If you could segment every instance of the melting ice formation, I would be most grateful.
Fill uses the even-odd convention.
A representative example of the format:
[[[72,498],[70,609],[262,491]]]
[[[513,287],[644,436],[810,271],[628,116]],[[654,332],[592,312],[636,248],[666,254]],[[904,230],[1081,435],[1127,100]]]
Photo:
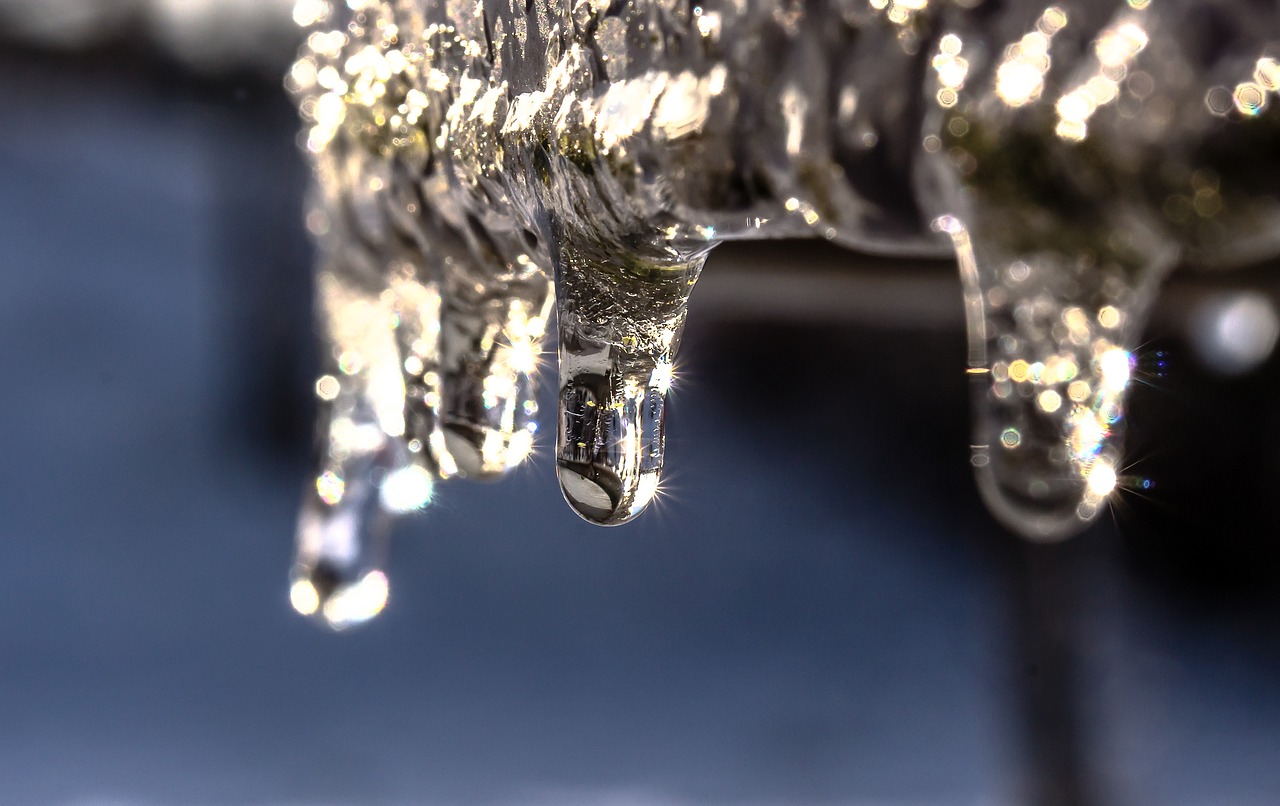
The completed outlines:
[[[301,514],[292,594],[295,607],[340,628],[374,615],[387,599],[381,560],[389,520],[428,504],[437,479],[498,476],[528,456],[537,426],[533,382],[553,304],[558,327],[559,387],[555,453],[563,494],[576,513],[599,525],[625,524],[652,500],[662,472],[666,399],[690,295],[709,252],[723,240],[813,236],[876,254],[938,254],[954,248],[963,280],[975,417],[972,459],[983,496],[997,519],[1033,540],[1061,539],[1085,526],[1125,478],[1120,443],[1134,344],[1162,278],[1178,262],[1212,268],[1243,264],[1277,252],[1280,227],[1280,6],[1239,0],[1063,0],[1053,4],[972,0],[527,0],[297,0],[294,17],[311,31],[287,79],[305,123],[301,138],[316,175],[306,221],[319,246],[318,294],[329,366],[315,388],[325,407],[316,475]]]

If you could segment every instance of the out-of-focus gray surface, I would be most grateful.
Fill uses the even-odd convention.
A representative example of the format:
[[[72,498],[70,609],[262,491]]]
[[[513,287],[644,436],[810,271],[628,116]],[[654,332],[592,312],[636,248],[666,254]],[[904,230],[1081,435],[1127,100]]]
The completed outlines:
[[[129,42],[136,46],[142,39],[163,50],[175,61],[194,69],[214,73],[234,68],[281,72],[300,34],[291,17],[294,0],[0,0],[0,39],[66,52]]]
[[[302,182],[285,103],[256,88],[191,88],[10,63],[0,127],[0,331],[9,382],[0,419],[0,803],[984,803],[1264,804],[1280,796],[1280,630],[1273,600],[1224,612],[1185,607],[1126,573],[1115,532],[1105,524],[1067,547],[1023,549],[984,516],[967,475],[961,332],[757,327],[725,311],[701,319],[695,294],[684,366],[670,416],[670,494],[637,524],[605,532],[582,523],[563,506],[546,458],[498,485],[445,484],[432,510],[398,535],[389,611],[369,628],[333,637],[290,613],[284,583],[304,456],[263,435],[291,433],[290,390],[305,392],[307,283],[297,206]],[[816,397],[830,428],[795,427]],[[794,352],[801,336],[830,346],[820,361]],[[715,257],[700,292],[715,296]]]

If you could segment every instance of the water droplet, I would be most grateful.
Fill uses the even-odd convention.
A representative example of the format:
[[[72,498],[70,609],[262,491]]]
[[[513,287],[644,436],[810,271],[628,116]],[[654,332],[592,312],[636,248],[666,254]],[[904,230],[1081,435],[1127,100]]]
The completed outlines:
[[[657,494],[664,462],[666,401],[672,379],[672,365],[687,311],[688,297],[706,257],[673,265],[595,260],[567,253],[562,258],[557,285],[559,310],[560,368],[559,425],[557,439],[557,469],[562,491],[569,505],[586,520],[603,525],[621,525],[638,515]]]
[[[408,456],[389,440],[371,452],[353,453],[338,461],[331,452],[323,471],[305,495],[297,522],[295,563],[291,575],[290,599],[295,610],[339,631],[368,621],[384,609],[389,589],[384,569],[393,516],[386,505],[389,492],[392,504],[402,504],[406,493],[403,474],[423,471],[407,464]]]

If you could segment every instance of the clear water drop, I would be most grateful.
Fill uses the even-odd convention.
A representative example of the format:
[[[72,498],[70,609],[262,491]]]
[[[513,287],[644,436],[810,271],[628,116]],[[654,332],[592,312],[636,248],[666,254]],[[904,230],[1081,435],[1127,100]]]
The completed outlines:
[[[415,461],[401,440],[381,435],[373,422],[357,423],[332,408],[328,418],[329,432],[316,476],[306,491],[297,521],[295,561],[291,575],[290,600],[296,611],[338,631],[362,624],[379,615],[386,606],[389,590],[385,567],[392,527],[397,518],[424,508],[431,502],[434,477]]]
[[[295,562],[291,576],[290,599],[294,609],[338,631],[369,621],[384,609],[389,592],[384,568],[392,520],[379,501],[379,484],[394,468],[390,450],[386,448],[326,467],[306,495],[298,518]]]
[[[633,519],[650,503],[658,491],[664,462],[666,404],[672,378],[674,360],[687,311],[688,297],[706,256],[672,265],[637,263],[625,266],[567,253],[561,265],[557,284],[560,348],[560,383],[557,446],[557,473],[566,502],[583,518],[599,525],[619,525]]]

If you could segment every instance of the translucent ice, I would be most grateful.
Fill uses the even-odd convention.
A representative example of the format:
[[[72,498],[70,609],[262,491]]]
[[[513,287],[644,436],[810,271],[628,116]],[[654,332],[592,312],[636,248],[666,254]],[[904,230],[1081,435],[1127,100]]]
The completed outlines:
[[[1280,250],[1280,11],[1274,5],[1207,0],[1015,2],[727,3],[362,0],[309,6],[313,27],[288,79],[305,122],[303,141],[316,169],[317,200],[309,222],[324,255],[339,255],[351,279],[394,308],[401,405],[378,402],[374,410],[398,411],[403,432],[383,431],[433,476],[493,477],[528,455],[536,426],[532,385],[553,298],[557,309],[560,371],[556,458],[565,498],[588,521],[613,525],[635,517],[657,490],[664,459],[665,406],[690,293],[709,251],[726,239],[811,236],[882,254],[943,254],[950,239],[964,279],[975,412],[974,463],[983,495],[1001,522],[1034,539],[1057,539],[1082,528],[1125,483],[1124,400],[1143,323],[1163,277],[1179,262],[1225,268]]]
[[[703,264],[701,256],[673,264],[630,260],[566,250],[562,252],[557,279],[561,378],[556,456],[559,479],[566,500],[581,517],[602,525],[619,525],[635,517],[656,495],[664,463],[666,398],[672,382],[673,362],[686,316],[688,298]]]
[[[1265,78],[1266,51],[1280,27],[1277,9],[1177,1],[1154,4],[1063,3],[1044,8],[1015,3],[981,20],[955,14],[933,53],[936,107],[928,118],[939,133],[925,140],[940,185],[948,187],[947,214],[935,226],[953,237],[965,288],[975,420],[973,459],[983,495],[995,516],[1014,529],[1036,539],[1058,539],[1081,529],[1124,480],[1124,404],[1141,332],[1162,280],[1181,258],[1222,265],[1267,254],[1280,230],[1276,119],[1258,119],[1259,107],[1214,105],[1216,94],[1233,85],[1236,100],[1250,95],[1249,74]],[[1205,25],[1233,47],[1206,46]]]
[[[433,477],[415,460],[403,439],[405,390],[396,343],[393,307],[386,293],[375,295],[361,285],[346,265],[333,261],[318,277],[319,312],[330,348],[326,363],[329,371],[316,381],[322,411],[314,475],[306,490],[298,522],[290,598],[294,608],[338,630],[361,623],[380,613],[386,602],[389,584],[383,568],[390,528],[395,517],[424,508],[431,500]]]

